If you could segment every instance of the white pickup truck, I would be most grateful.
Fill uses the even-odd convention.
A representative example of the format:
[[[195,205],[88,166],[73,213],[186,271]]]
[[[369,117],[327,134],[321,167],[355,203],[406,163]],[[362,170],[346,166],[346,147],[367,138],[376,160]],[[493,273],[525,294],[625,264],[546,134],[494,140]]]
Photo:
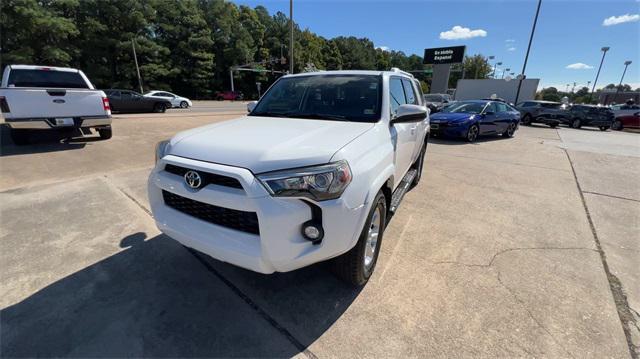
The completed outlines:
[[[429,130],[428,110],[424,105],[419,83],[409,74],[395,69],[391,71],[334,71],[291,75],[280,78],[258,102],[249,103],[249,116],[186,131],[158,144],[156,151],[156,165],[148,180],[148,191],[152,212],[159,229],[184,245],[226,262],[261,273],[285,272],[330,259],[336,274],[354,285],[363,285],[373,273],[387,221],[397,208],[404,194],[420,181]]]
[[[96,90],[82,71],[69,68],[23,65],[7,65],[4,71],[0,88],[0,109],[4,118],[4,122],[11,128],[11,136],[15,144],[21,145],[28,143],[30,132],[36,130],[67,129],[96,129],[103,140],[112,137],[110,105],[104,91]]]

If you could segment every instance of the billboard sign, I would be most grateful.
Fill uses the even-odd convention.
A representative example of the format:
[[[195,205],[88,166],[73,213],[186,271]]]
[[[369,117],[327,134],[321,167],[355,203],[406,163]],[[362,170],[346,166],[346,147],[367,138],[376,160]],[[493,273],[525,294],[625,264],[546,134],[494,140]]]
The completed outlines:
[[[448,64],[459,63],[463,62],[466,46],[456,46],[452,47],[435,48],[425,49],[423,61],[424,64],[429,64],[433,65],[440,64]]]

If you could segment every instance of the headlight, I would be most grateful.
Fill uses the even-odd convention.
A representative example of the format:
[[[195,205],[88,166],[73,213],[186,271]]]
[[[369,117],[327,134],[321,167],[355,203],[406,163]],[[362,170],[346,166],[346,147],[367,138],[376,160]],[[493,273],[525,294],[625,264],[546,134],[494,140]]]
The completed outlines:
[[[161,141],[156,144],[155,153],[155,163],[156,163],[167,154],[169,149],[170,149],[170,141],[168,140],[163,140],[165,141]]]
[[[349,166],[346,161],[340,161],[325,165],[289,170],[265,173],[256,176],[269,192],[272,196],[289,197],[304,197],[319,201],[334,199],[339,198],[352,179],[352,174]]]

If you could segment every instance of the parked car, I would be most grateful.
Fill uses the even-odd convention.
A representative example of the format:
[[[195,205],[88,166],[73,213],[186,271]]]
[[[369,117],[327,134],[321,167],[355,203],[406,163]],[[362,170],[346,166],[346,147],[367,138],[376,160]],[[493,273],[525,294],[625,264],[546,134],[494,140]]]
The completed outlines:
[[[633,114],[627,115],[623,115],[616,117],[611,127],[614,130],[622,130],[625,128],[629,128],[640,129],[640,111]]]
[[[228,263],[261,273],[285,272],[330,259],[335,272],[343,279],[355,285],[363,285],[374,271],[387,222],[408,189],[420,181],[429,131],[428,110],[424,107],[418,81],[410,74],[397,71],[332,71],[289,75],[279,78],[259,101],[250,103],[248,116],[183,132],[157,145],[156,163],[148,182],[148,193],[154,218],[160,230],[185,245]]]
[[[618,105],[614,105],[610,106],[610,108],[613,112],[616,118],[620,116],[632,115],[638,112],[640,112],[640,106],[633,104],[622,104]]]
[[[192,106],[192,102],[187,98],[176,95],[170,92],[164,91],[151,91],[144,94],[145,97],[159,98],[161,99],[168,100],[174,108],[188,108]]]
[[[450,94],[426,94],[422,97],[424,97],[425,104],[431,111],[431,113],[435,113],[440,111],[452,101]]]
[[[598,127],[602,132],[612,127],[614,120],[614,114],[609,108],[592,105],[572,105],[567,112],[572,116],[562,120],[562,123],[577,129],[585,126]]]
[[[134,91],[128,90],[110,89],[104,91],[107,95],[113,112],[126,113],[155,112],[160,113],[164,113],[167,109],[173,107],[170,101],[166,99],[153,97],[146,97]]]
[[[529,125],[533,123],[542,123],[554,128],[560,124],[569,120],[572,118],[571,114],[566,111],[566,107],[561,103],[548,101],[536,101],[533,100],[521,102],[515,106],[521,112],[522,125]]]
[[[104,92],[96,89],[82,71],[71,68],[25,65],[9,65],[5,67],[0,88],[0,107],[6,124],[11,128],[10,135],[14,143],[18,145],[27,144],[33,131],[73,129],[95,129],[103,140],[112,137],[110,104]]]
[[[486,100],[469,100],[467,101],[459,101],[447,107],[440,112],[432,115],[430,121],[432,134],[437,136],[442,135],[449,137],[454,137],[463,138],[470,142],[474,142],[480,135],[491,135],[500,134],[505,137],[513,137],[518,127],[520,119],[520,112],[510,105],[500,101]]]
[[[244,99],[244,96],[242,92],[234,91],[219,91],[214,93],[214,98],[219,101],[226,100],[236,101],[240,101]]]

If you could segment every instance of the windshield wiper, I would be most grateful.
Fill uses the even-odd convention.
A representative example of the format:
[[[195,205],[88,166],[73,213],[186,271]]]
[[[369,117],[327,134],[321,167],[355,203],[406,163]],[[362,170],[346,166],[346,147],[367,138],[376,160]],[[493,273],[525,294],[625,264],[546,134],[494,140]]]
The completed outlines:
[[[342,115],[329,114],[315,113],[306,113],[302,114],[298,114],[294,116],[297,117],[311,119],[321,119],[334,120],[338,120],[342,121],[347,120],[347,117]]]

